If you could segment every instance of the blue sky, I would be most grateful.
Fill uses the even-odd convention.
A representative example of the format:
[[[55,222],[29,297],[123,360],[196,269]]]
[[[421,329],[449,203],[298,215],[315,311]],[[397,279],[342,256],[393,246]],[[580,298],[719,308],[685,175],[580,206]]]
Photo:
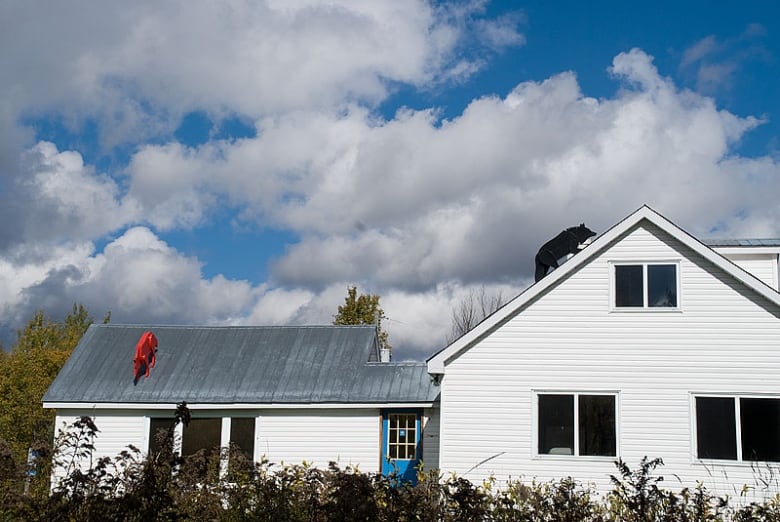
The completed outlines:
[[[774,2],[638,2],[461,1],[457,2],[269,0],[265,2],[79,2],[41,6],[10,2],[0,6],[0,212],[0,331],[14,332],[40,307],[57,319],[78,301],[99,318],[109,309],[115,322],[185,324],[328,324],[351,283],[382,297],[397,358],[422,358],[442,347],[449,332],[452,308],[480,289],[509,298],[530,284],[536,247],[564,227],[583,222],[601,231],[646,202],[696,235],[727,237],[780,237],[780,10]]]

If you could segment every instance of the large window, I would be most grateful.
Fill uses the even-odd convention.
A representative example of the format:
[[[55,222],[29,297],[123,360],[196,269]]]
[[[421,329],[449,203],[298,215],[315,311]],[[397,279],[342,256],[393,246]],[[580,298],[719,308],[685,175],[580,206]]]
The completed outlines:
[[[232,418],[231,422],[230,443],[236,445],[239,450],[243,453],[248,460],[252,461],[254,453],[255,425],[255,418],[250,417],[244,418]]]
[[[538,454],[546,455],[613,456],[617,456],[616,415],[616,396],[612,394],[540,394],[538,396]]]
[[[209,453],[219,450],[221,440],[222,418],[192,418],[187,426],[184,427],[182,437],[182,456],[187,456],[192,455],[201,450],[205,450]]]
[[[229,420],[219,417],[209,418],[192,418],[187,426],[182,428],[180,440],[175,440],[173,450],[179,452],[184,456],[192,455],[202,449],[210,453],[218,450],[222,445],[222,431],[223,423]],[[255,417],[235,417],[230,419],[230,431],[229,442],[236,445],[239,449],[248,459],[252,459],[254,454],[255,434]],[[150,418],[149,429],[149,452],[154,455],[160,451],[160,445],[167,430],[173,426],[173,420],[169,418]]]
[[[701,396],[695,398],[696,422],[696,456],[701,459],[714,459],[744,461],[765,461],[780,462],[780,399],[774,398],[739,397],[713,397]]]
[[[678,308],[678,281],[676,264],[616,264],[614,268],[614,303],[616,308]]]
[[[169,430],[173,427],[174,423],[173,419],[169,418],[150,418],[149,443],[149,455],[156,455],[160,453],[162,449]]]

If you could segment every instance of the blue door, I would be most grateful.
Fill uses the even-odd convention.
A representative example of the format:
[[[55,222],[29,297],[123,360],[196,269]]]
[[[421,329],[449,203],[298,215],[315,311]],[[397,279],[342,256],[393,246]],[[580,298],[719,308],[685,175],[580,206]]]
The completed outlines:
[[[383,414],[382,467],[382,475],[387,476],[394,474],[401,480],[416,484],[417,478],[417,471],[421,458],[422,448],[420,443],[421,439],[421,410],[385,410]]]

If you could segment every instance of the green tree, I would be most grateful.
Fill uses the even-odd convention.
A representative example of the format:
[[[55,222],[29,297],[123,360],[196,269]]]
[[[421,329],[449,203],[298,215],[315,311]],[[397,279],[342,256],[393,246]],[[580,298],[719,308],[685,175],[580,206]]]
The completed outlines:
[[[52,321],[42,310],[37,311],[25,327],[17,332],[18,340],[9,353],[3,354],[0,362],[0,438],[5,439],[19,459],[26,458],[27,448],[38,442],[51,442],[53,434],[54,412],[42,408],[41,399],[86,330],[93,321],[83,305],[74,305],[72,310],[61,323]]]
[[[353,285],[348,290],[344,305],[338,307],[338,311],[334,318],[333,325],[375,325],[377,329],[377,334],[381,347],[390,350],[391,346],[388,341],[388,333],[381,328],[381,321],[386,318],[384,312],[379,303],[380,296],[369,294],[362,294],[358,295],[357,287]]]

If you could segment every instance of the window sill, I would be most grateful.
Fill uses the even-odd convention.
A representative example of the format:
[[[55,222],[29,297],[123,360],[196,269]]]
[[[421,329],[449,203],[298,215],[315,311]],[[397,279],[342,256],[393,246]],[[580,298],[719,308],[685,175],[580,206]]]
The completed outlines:
[[[780,469],[780,461],[743,461],[720,459],[700,459],[696,458],[692,462],[693,465],[697,465],[708,468],[711,468],[715,466],[726,466],[740,468],[752,469],[758,467],[764,468],[769,467]]]
[[[612,464],[619,457],[615,456],[592,456],[570,455],[561,455],[537,454],[533,456],[533,460],[570,462],[574,461],[583,462],[603,462]]]
[[[681,313],[684,311],[678,307],[612,307],[610,310],[611,313]]]

